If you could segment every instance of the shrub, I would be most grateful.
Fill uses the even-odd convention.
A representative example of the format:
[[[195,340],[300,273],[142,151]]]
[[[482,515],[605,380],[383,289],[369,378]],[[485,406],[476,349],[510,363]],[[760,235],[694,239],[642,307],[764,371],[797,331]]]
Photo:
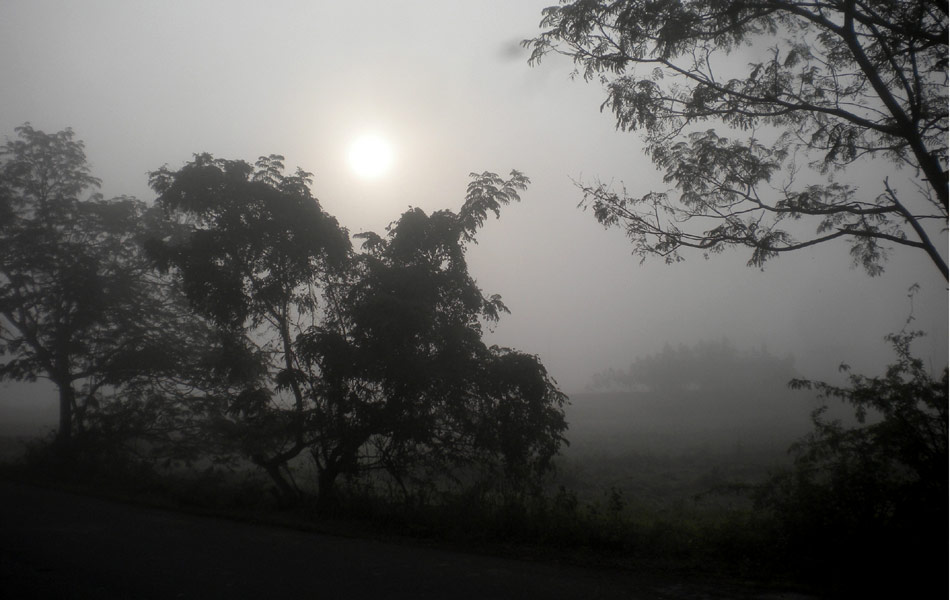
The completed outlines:
[[[817,390],[820,398],[841,400],[853,406],[858,425],[850,427],[826,418],[824,407],[813,413],[814,431],[794,446],[795,466],[777,473],[757,491],[757,505],[777,517],[788,557],[802,572],[838,594],[853,594],[866,585],[880,593],[882,586],[899,586],[906,593],[911,585],[922,585],[934,575],[945,585],[946,553],[932,551],[933,547],[946,548],[948,447],[947,428],[948,406],[948,371],[938,381],[924,367],[923,361],[911,355],[910,346],[919,331],[888,336],[898,358],[881,377],[868,377],[850,373],[847,388],[795,379],[791,387]]]

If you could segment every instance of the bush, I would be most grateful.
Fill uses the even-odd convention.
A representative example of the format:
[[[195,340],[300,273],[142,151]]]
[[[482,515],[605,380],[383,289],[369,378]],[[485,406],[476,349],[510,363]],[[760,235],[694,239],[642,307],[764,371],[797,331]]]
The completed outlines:
[[[940,381],[930,376],[920,359],[911,356],[910,345],[919,332],[888,336],[898,360],[888,367],[884,376],[871,378],[850,373],[848,388],[801,380],[792,381],[792,387],[817,390],[820,398],[841,400],[853,406],[858,426],[846,427],[841,422],[826,420],[823,407],[813,413],[814,431],[794,446],[795,467],[776,473],[757,493],[757,505],[777,517],[788,557],[802,573],[838,595],[860,594],[864,585],[878,593],[890,586],[899,587],[903,596],[911,585],[927,585],[933,578],[945,586],[946,560],[948,443],[947,434],[948,400],[948,373],[946,368]]]

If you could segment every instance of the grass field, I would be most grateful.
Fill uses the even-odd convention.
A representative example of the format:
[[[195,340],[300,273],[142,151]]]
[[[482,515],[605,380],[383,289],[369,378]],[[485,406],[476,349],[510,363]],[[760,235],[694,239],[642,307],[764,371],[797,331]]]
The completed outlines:
[[[737,485],[761,482],[772,469],[789,463],[788,447],[810,429],[809,416],[814,401],[780,389],[765,401],[752,398],[723,398],[705,394],[684,392],[666,395],[639,393],[580,394],[573,396],[567,414],[570,427],[567,435],[570,443],[558,462],[560,483],[578,492],[580,498],[593,500],[614,489],[619,490],[628,502],[654,507],[666,507],[672,504],[715,507],[745,503],[741,496],[719,493]]]

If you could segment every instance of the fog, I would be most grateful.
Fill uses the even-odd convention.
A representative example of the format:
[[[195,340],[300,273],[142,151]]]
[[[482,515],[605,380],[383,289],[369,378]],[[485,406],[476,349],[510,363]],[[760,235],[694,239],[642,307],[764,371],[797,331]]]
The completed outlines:
[[[765,349],[774,356],[793,356],[796,371],[804,377],[833,378],[841,361],[872,375],[892,357],[883,337],[904,327],[911,314],[914,328],[928,332],[915,349],[937,371],[947,362],[947,290],[939,273],[921,252],[895,248],[880,278],[852,268],[846,245],[827,244],[775,259],[762,271],[747,267],[744,252],[727,252],[707,260],[692,254],[684,264],[639,263],[620,231],[607,231],[577,206],[582,196],[573,181],[617,181],[636,194],[663,187],[636,134],[617,131],[612,115],[599,111],[605,95],[599,83],[571,78],[571,62],[553,57],[532,68],[519,41],[537,35],[541,9],[553,0],[455,2],[154,2],[94,1],[79,3],[35,0],[0,3],[0,134],[9,139],[24,121],[48,133],[70,126],[85,143],[89,161],[106,197],[129,194],[151,202],[146,173],[167,163],[173,170],[199,152],[252,161],[262,154],[284,154],[287,165],[314,172],[314,195],[351,232],[380,231],[410,205],[430,210],[460,207],[470,172],[521,170],[533,181],[519,204],[505,207],[499,220],[485,225],[469,255],[471,270],[485,293],[500,293],[511,312],[491,331],[490,341],[538,355],[566,393],[584,392],[596,372],[628,366],[633,360],[673,345],[728,339],[739,349]],[[393,170],[376,180],[359,179],[345,163],[347,144],[364,131],[378,131],[394,145]],[[50,417],[54,395],[44,385],[3,384],[2,420],[29,420],[22,407],[33,406]],[[888,173],[876,167],[856,176],[874,191]],[[907,291],[914,283],[921,288],[912,300]],[[945,232],[937,245],[947,248]]]

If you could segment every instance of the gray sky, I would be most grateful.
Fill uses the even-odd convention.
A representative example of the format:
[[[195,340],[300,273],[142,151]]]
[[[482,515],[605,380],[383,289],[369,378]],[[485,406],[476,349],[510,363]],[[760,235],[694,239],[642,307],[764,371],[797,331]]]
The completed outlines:
[[[947,363],[947,291],[943,279],[922,253],[895,249],[884,276],[873,279],[851,268],[846,246],[824,246],[775,260],[762,272],[745,266],[745,253],[727,253],[705,262],[698,254],[673,267],[654,262],[641,267],[620,231],[605,231],[576,205],[581,198],[571,179],[622,181],[633,194],[662,186],[636,135],[616,131],[612,115],[598,111],[604,96],[599,84],[570,79],[570,61],[556,58],[530,69],[518,41],[538,34],[541,9],[555,0],[296,2],[181,1],[176,2],[0,0],[0,136],[9,138],[23,121],[49,133],[70,126],[86,144],[88,157],[106,196],[129,194],[151,201],[146,174],[166,163],[175,169],[197,152],[252,161],[263,154],[282,153],[289,167],[299,166],[315,173],[314,194],[352,232],[382,229],[410,205],[430,210],[461,207],[469,172],[522,170],[533,180],[520,205],[504,208],[500,221],[488,223],[470,254],[471,271],[486,293],[500,293],[512,312],[496,328],[489,340],[539,355],[566,392],[583,390],[594,372],[627,365],[637,356],[658,351],[665,345],[728,337],[740,348],[765,347],[775,355],[793,354],[803,376],[829,377],[842,360],[872,373],[891,358],[882,336],[900,330],[911,308],[906,289],[916,282],[922,287],[914,302],[915,326],[928,332],[918,351],[938,368]],[[384,134],[395,147],[395,162],[390,174],[369,182],[354,175],[344,160],[349,141],[368,129]],[[876,188],[883,176],[879,167],[867,184]],[[11,400],[19,389],[7,386],[0,391]]]

